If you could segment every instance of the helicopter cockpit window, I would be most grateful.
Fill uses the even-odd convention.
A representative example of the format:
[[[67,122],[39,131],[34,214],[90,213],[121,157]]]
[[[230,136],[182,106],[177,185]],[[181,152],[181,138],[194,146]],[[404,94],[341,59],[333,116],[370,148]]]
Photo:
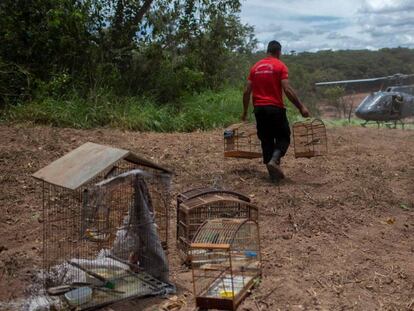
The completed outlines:
[[[377,108],[382,108],[386,107],[389,103],[389,100],[388,102],[387,97],[379,97],[377,100]]]
[[[387,104],[390,100],[391,99],[387,100],[386,96],[384,96],[380,94],[374,94],[364,100],[365,109],[368,111],[384,111]]]

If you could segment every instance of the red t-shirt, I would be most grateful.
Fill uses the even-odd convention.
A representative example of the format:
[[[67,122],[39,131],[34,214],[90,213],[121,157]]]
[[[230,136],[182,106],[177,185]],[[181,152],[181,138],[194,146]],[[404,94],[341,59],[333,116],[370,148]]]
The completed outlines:
[[[259,61],[251,68],[248,80],[250,80],[252,84],[253,102],[253,106],[262,106],[271,105],[284,108],[281,80],[288,79],[288,67],[281,61],[274,57],[268,57]]]

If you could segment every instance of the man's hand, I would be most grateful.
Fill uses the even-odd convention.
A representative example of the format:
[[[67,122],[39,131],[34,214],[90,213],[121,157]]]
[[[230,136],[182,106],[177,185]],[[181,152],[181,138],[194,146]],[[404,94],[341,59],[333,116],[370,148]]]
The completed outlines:
[[[310,117],[310,113],[308,109],[303,105],[302,104],[300,108],[300,112],[302,116],[302,117],[306,118]]]
[[[284,79],[283,81],[282,79],[282,87],[285,93],[288,98],[297,108],[300,112],[302,116],[302,117],[307,118],[310,116],[309,110],[302,104],[293,88],[291,87],[288,79]]]

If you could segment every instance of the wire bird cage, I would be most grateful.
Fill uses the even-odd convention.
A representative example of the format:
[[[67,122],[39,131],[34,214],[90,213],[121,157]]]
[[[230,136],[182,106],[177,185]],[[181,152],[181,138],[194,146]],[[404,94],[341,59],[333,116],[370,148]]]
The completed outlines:
[[[317,119],[313,119],[294,123],[293,128],[294,145],[295,157],[297,158],[304,157],[309,158],[318,156],[322,156],[327,154],[327,141],[326,128],[324,124],[321,120]]]
[[[57,295],[63,303],[79,310],[94,309],[117,301],[136,297],[161,294],[169,291],[171,287],[168,283],[168,264],[165,252],[168,236],[168,220],[169,188],[171,177],[170,171],[129,151],[90,143],[86,143],[35,173],[33,177],[42,181],[43,209],[43,249],[44,287],[50,295]]]
[[[206,220],[218,218],[244,218],[258,220],[258,209],[255,205],[251,204],[250,199],[244,195],[233,191],[215,188],[197,188],[181,193],[177,198],[177,246],[180,256],[184,263],[189,263],[188,253],[192,239],[199,228]]]
[[[247,159],[260,158],[262,155],[262,153],[260,141],[257,136],[257,131],[255,125],[246,123],[239,123],[231,126],[224,131],[224,157],[247,158]]]
[[[207,220],[200,228],[194,238],[190,250],[193,279],[194,293],[197,307],[204,309],[236,310],[237,307],[245,297],[250,289],[256,284],[261,275],[261,263],[259,229],[257,222],[253,220],[243,219],[223,219]]]

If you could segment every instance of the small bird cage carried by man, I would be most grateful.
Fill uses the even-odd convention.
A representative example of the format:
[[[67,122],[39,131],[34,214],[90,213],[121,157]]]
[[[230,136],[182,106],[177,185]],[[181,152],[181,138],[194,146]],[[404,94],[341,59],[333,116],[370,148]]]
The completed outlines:
[[[254,124],[244,123],[238,123],[240,124],[235,124],[225,129],[224,134],[224,156],[227,157],[244,158],[248,159],[259,158],[262,156],[261,146],[260,141],[257,136],[257,132],[256,128]]]
[[[300,158],[302,157],[309,158],[319,156],[323,156],[327,154],[327,139],[326,128],[324,124],[321,120],[317,119],[312,119],[294,123],[293,127],[294,149],[296,158]]]
[[[242,194],[228,190],[213,188],[197,188],[181,193],[177,198],[177,245],[181,259],[186,263],[189,263],[188,251],[192,240],[199,227],[208,219],[223,218],[244,218],[258,220],[258,208],[250,202],[250,199]]]
[[[243,219],[222,219],[207,220],[200,228],[194,238],[192,243],[190,252],[193,277],[194,295],[197,307],[204,309],[235,310],[245,297],[249,291],[258,281],[261,275],[261,262],[259,228],[257,222],[253,220]]]
[[[168,233],[168,213],[171,172],[167,169],[129,151],[91,143],[86,143],[32,175],[42,182],[43,210],[43,250],[44,284],[49,295],[57,295],[63,303],[79,310],[97,308],[114,302],[135,297],[163,294],[171,290],[168,280],[168,262],[164,249],[167,243]]]

